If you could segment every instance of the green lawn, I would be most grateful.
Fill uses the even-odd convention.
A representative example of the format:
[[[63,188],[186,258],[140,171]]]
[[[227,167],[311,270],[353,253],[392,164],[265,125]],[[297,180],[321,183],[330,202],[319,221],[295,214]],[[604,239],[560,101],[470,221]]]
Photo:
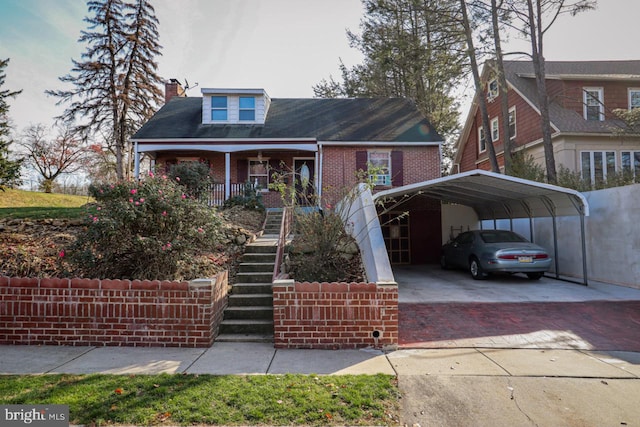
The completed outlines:
[[[32,219],[55,218],[76,218],[81,217],[84,213],[82,206],[91,201],[92,199],[86,196],[77,196],[61,194],[50,194],[20,190],[6,189],[4,192],[0,191],[0,218],[27,218]]]
[[[71,424],[89,425],[155,425],[159,424],[184,425],[398,425],[399,393],[393,376],[385,375],[330,376],[298,375],[215,376],[209,375],[164,375],[65,375],[3,376],[0,382],[0,404],[69,404]]]

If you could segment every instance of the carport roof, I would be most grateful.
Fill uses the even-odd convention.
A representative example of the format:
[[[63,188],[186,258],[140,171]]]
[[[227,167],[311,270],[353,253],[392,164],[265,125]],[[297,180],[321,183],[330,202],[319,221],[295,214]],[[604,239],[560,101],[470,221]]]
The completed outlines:
[[[480,220],[560,216],[589,215],[589,207],[586,199],[579,191],[481,170],[474,170],[466,172],[383,191],[374,195],[375,200],[400,197],[405,195],[418,194],[448,202],[469,206],[475,210]]]

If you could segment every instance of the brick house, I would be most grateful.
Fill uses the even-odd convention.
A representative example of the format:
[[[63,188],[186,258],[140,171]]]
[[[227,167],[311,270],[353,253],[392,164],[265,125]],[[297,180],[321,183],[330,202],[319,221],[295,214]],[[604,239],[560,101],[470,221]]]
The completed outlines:
[[[608,173],[625,171],[640,175],[640,137],[614,135],[614,129],[621,129],[621,123],[612,112],[616,109],[630,109],[640,107],[640,60],[628,61],[546,61],[546,83],[550,101],[550,114],[555,158],[557,167],[563,166],[572,171],[577,171],[593,182],[606,178]],[[504,66],[508,87],[509,119],[510,131],[508,136],[512,141],[515,152],[522,150],[544,166],[544,156],[535,78],[532,61],[505,61]],[[495,146],[499,164],[503,167],[504,138],[501,121],[500,100],[505,94],[499,90],[497,80],[493,77],[489,67],[485,67],[482,76],[484,91],[481,95],[488,98],[488,111],[491,128],[488,132],[482,128],[481,117],[476,95],[457,144],[453,171],[460,172],[476,169],[490,170],[487,146],[488,137]]]
[[[334,203],[332,196],[337,188],[351,188],[356,182],[356,170],[367,170],[367,164],[376,165],[378,173],[371,177],[376,184],[374,191],[386,189],[437,178],[441,176],[441,146],[443,139],[410,101],[403,99],[362,98],[356,99],[296,99],[270,98],[263,89],[236,89],[202,88],[202,97],[187,97],[175,79],[166,84],[165,105],[134,134],[136,176],[139,172],[141,154],[150,160],[152,168],[165,168],[178,162],[198,161],[207,163],[211,169],[217,193],[213,198],[216,205],[237,193],[245,182],[252,182],[261,192],[266,207],[279,207],[282,202],[279,192],[268,189],[274,171],[295,171],[296,185],[306,186],[305,191],[314,192],[322,206]],[[418,247],[414,247],[415,257],[409,257],[409,219],[400,231],[395,225],[387,227],[386,233],[390,236],[389,246],[405,253],[391,258],[395,262],[422,262],[425,253]],[[440,234],[440,204],[427,201],[423,203],[413,202],[412,210],[423,219],[415,224],[416,231],[424,227],[427,218],[434,233]],[[429,251],[439,251],[440,238],[434,238],[438,245]],[[415,245],[423,239],[415,237]]]

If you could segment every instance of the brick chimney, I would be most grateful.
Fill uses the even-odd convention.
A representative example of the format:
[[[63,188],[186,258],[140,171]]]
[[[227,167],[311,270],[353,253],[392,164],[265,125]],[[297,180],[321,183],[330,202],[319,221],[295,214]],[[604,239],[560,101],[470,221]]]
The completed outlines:
[[[186,97],[186,93],[180,83],[177,79],[171,79],[165,83],[165,105],[171,99],[177,96],[182,97]]]

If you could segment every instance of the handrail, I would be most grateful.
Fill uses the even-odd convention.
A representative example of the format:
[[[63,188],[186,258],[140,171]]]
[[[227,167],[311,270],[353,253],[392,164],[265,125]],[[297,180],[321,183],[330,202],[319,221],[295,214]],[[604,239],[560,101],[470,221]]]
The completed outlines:
[[[286,243],[286,239],[290,232],[292,221],[292,209],[284,206],[283,212],[278,240],[275,262],[272,278],[272,282],[280,278],[281,272],[281,266],[284,256],[284,251]]]

